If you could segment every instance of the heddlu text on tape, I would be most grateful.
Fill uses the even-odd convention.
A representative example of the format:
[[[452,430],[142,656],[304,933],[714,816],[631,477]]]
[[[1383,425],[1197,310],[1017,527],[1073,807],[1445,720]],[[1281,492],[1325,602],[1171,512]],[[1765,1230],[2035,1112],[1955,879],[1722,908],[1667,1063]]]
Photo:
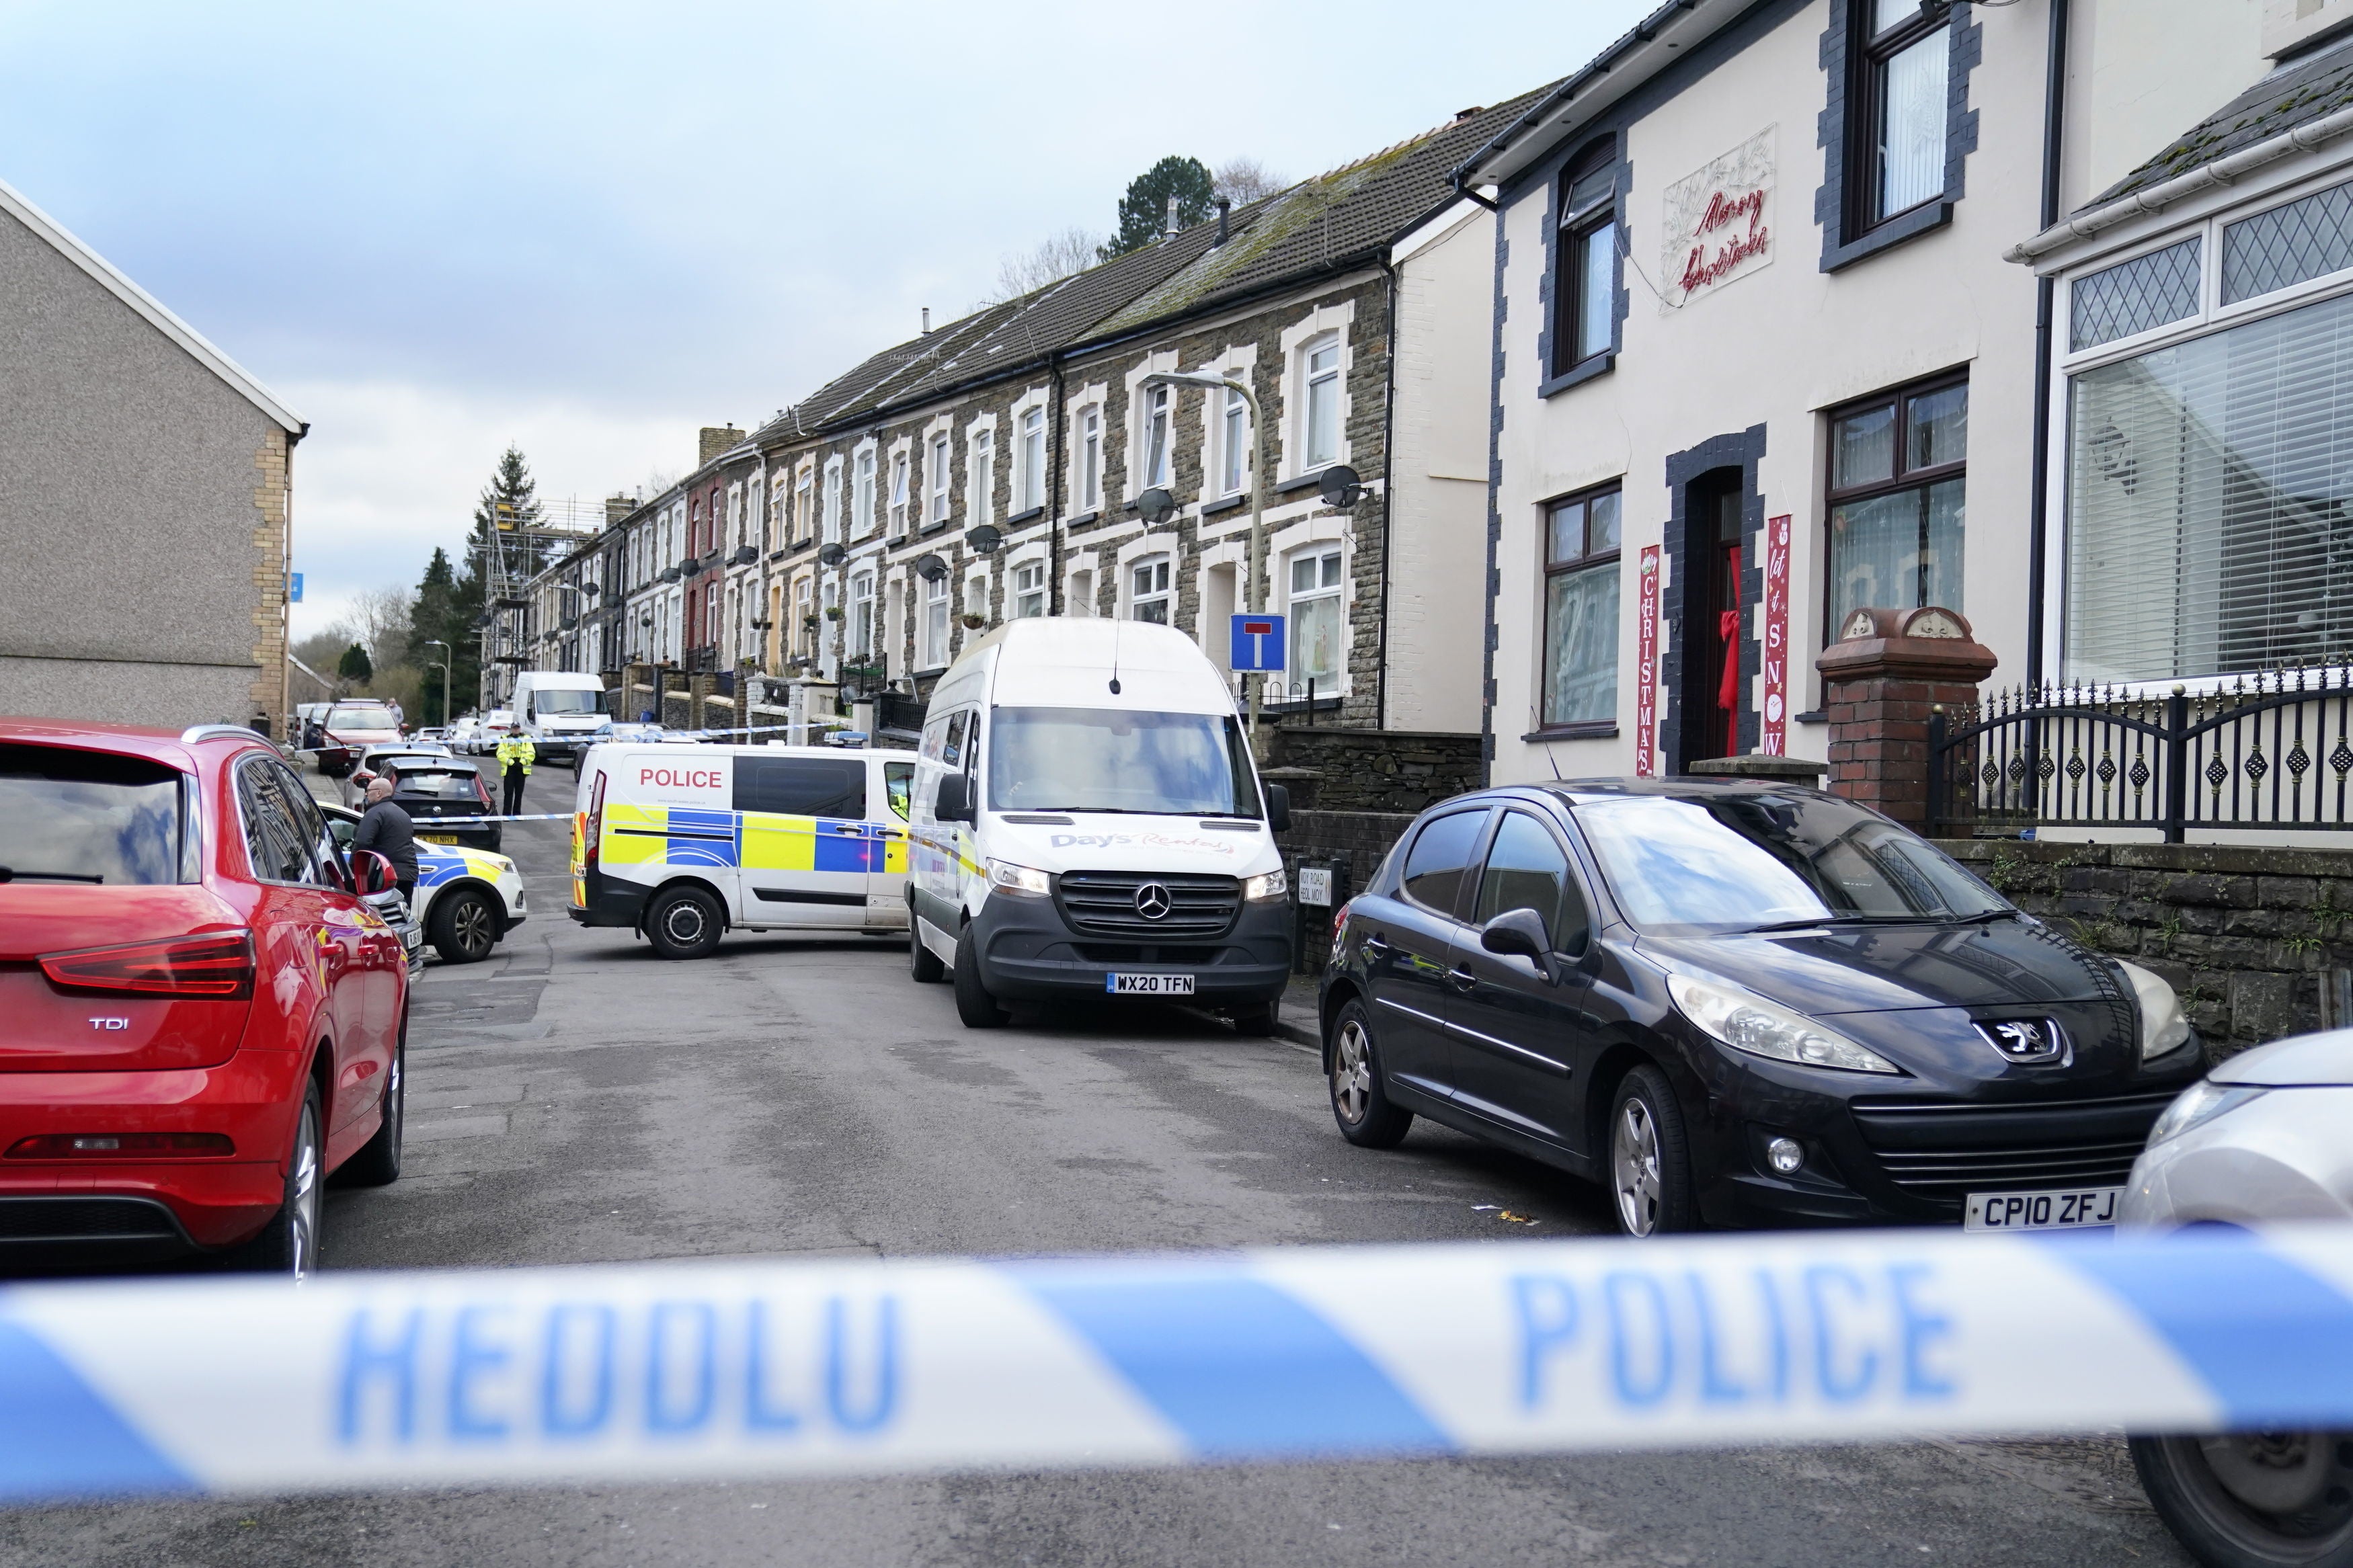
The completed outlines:
[[[319,1276],[301,1286],[227,1280],[17,1287],[0,1292],[0,1489],[14,1501],[174,1491],[234,1494],[396,1486],[1142,1465],[1859,1440],[1926,1435],[2353,1426],[2353,1234],[2340,1228],[2164,1240],[1968,1237],[1937,1232],[1324,1249],[1082,1261],[644,1265],[630,1268]]]

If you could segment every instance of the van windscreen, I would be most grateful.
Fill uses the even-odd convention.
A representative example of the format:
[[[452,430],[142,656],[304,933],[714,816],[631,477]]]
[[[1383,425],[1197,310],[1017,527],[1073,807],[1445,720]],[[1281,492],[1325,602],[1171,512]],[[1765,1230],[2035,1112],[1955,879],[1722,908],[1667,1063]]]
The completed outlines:
[[[1259,816],[1257,795],[1240,725],[1232,716],[1069,708],[1001,707],[992,710],[986,739],[989,807],[997,810],[1105,812],[1161,815]]]
[[[543,689],[533,693],[532,703],[534,712],[540,715],[599,713],[603,710],[603,693],[586,690],[557,690]]]

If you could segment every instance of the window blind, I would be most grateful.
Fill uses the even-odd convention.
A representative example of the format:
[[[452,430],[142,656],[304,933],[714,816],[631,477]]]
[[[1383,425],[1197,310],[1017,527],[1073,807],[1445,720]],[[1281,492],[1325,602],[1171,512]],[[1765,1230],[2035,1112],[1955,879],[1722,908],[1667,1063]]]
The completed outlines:
[[[2071,679],[2159,680],[2317,664],[2353,649],[2353,298],[2345,296],[2190,341],[2073,377],[2070,401],[2066,664]]]

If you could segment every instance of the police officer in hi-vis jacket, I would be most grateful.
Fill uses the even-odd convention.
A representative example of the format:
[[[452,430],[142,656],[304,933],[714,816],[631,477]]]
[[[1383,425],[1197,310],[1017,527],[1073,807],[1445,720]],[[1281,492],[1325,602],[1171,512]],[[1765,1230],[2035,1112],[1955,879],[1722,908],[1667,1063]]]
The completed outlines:
[[[525,784],[535,758],[535,746],[519,723],[498,743],[496,753],[503,782],[503,815],[513,816],[521,814]]]

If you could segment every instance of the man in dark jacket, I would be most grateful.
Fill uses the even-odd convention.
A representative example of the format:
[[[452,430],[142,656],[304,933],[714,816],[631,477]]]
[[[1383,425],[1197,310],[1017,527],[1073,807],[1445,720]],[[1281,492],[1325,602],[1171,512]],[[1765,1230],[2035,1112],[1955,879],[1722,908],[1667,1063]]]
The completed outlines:
[[[413,892],[419,873],[412,822],[406,811],[391,800],[395,785],[389,777],[378,776],[370,782],[364,794],[365,808],[354,830],[351,847],[353,852],[367,850],[382,855],[394,866],[396,883],[405,903],[413,903]]]

